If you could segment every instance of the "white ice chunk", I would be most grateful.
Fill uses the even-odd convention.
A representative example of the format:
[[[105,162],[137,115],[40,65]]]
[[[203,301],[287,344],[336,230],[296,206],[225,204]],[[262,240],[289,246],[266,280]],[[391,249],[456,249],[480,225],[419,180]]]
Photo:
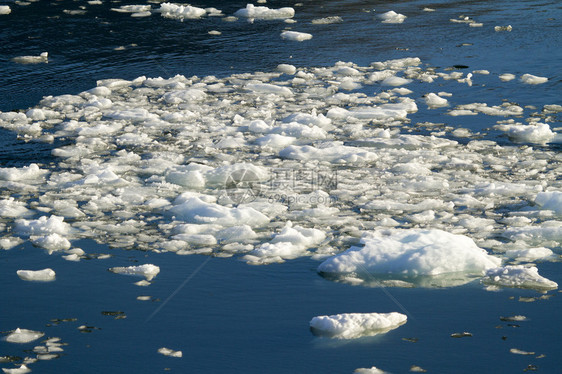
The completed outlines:
[[[361,368],[355,369],[353,373],[356,374],[388,374],[388,372],[382,370],[374,366],[370,368]]]
[[[19,368],[2,368],[3,372],[7,374],[26,374],[31,372],[31,368],[30,370],[25,364],[21,364]]]
[[[246,8],[240,9],[233,14],[237,17],[242,17],[250,19],[286,19],[291,18],[295,15],[295,10],[290,7],[286,7],[278,9],[271,9],[267,7],[263,6],[256,6],[252,4],[247,4]]]
[[[545,83],[548,81],[548,77],[542,77],[529,74],[523,74],[521,77],[521,81],[524,83],[529,84],[533,84],[533,85]]]
[[[206,202],[197,197],[189,198],[184,202],[171,208],[169,211],[179,219],[192,223],[207,224],[211,223],[223,226],[235,226],[245,224],[254,227],[263,225],[269,222],[269,218],[263,214],[250,207],[242,207],[230,208],[213,203]]]
[[[173,357],[181,358],[182,356],[182,351],[177,351],[167,348],[163,347],[158,349],[158,353],[159,353],[166,356]]]
[[[272,94],[283,96],[293,96],[293,93],[289,87],[280,86],[272,84],[264,83],[250,83],[245,85],[245,88],[255,93]]]
[[[170,3],[161,3],[160,8],[161,16],[166,18],[183,20],[186,19],[197,19],[203,17],[207,13],[205,9],[192,6],[188,5],[181,5]]]
[[[10,6],[6,5],[1,5],[0,8],[0,15],[6,15],[11,13],[11,9]]]
[[[410,79],[408,79],[400,77],[395,76],[391,76],[382,80],[381,84],[383,85],[392,86],[396,87],[411,83],[413,81]]]
[[[281,38],[286,40],[297,41],[303,41],[312,39],[312,34],[302,32],[292,31],[283,31],[281,34]]]
[[[32,270],[17,270],[17,274],[21,280],[32,281],[47,282],[55,280],[56,275],[54,270],[47,268],[46,269],[34,271]]]
[[[208,96],[203,90],[195,88],[192,88],[184,90],[170,92],[163,95],[163,100],[169,104],[177,104],[187,102],[198,102],[203,100]]]
[[[382,23],[388,23],[392,24],[403,23],[406,18],[407,18],[405,15],[397,13],[393,11],[389,11],[378,16],[381,20],[382,18]]]
[[[26,216],[32,212],[26,208],[25,203],[15,200],[11,197],[6,199],[0,200],[0,216],[5,217],[13,218],[17,217]]]
[[[32,243],[37,246],[45,249],[50,252],[55,251],[63,250],[67,250],[71,247],[71,243],[67,239],[56,233],[53,233],[45,236],[35,237],[32,239]]]
[[[33,220],[20,219],[16,220],[15,232],[33,235],[47,235],[55,233],[62,235],[68,234],[70,231],[70,225],[64,222],[64,218],[59,216],[52,215],[48,218],[45,216],[40,217],[39,219]]]
[[[431,109],[442,107],[445,107],[449,105],[448,100],[439,96],[434,93],[430,93],[426,95],[425,96],[425,101],[428,107]]]
[[[390,229],[380,232],[371,232],[364,234],[361,240],[363,247],[352,247],[348,250],[325,261],[317,268],[319,272],[328,274],[347,273],[398,274],[407,276],[434,275],[459,272],[482,274],[485,270],[499,266],[501,259],[488,255],[485,250],[478,247],[471,238],[461,235],[457,235],[436,229],[412,229],[406,230]]]
[[[506,251],[505,254],[508,257],[514,259],[518,261],[523,261],[528,262],[543,259],[549,258],[553,256],[553,251],[548,248],[542,247],[537,247],[535,248],[511,249]]]
[[[38,56],[19,56],[12,58],[12,61],[17,63],[24,64],[33,64],[44,63],[48,63],[48,52],[43,52]]]
[[[13,181],[17,181],[35,179],[43,178],[42,177],[49,172],[46,170],[40,169],[38,165],[33,163],[28,166],[25,166],[21,168],[0,168],[0,180]]]
[[[516,78],[517,77],[513,74],[509,73],[505,73],[500,75],[499,74],[499,79],[505,82],[510,81]]]
[[[144,276],[148,281],[152,280],[160,271],[160,269],[158,266],[151,264],[144,264],[144,265],[124,267],[113,267],[108,270],[118,274],[133,275]]]
[[[300,146],[292,145],[279,152],[279,156],[283,158],[301,160],[312,160],[325,161],[338,164],[360,164],[372,162],[378,159],[378,155],[375,153],[362,148],[346,146],[336,143],[332,143],[330,144],[325,144],[323,148],[321,148],[305,145],[307,146]]]
[[[316,335],[339,339],[355,339],[364,336],[371,336],[387,332],[400,326],[407,322],[407,315],[395,312],[390,313],[348,313],[326,316],[320,316],[314,317],[310,322],[311,331]]]
[[[482,281],[486,284],[508,287],[542,289],[546,290],[550,289],[554,289],[558,287],[557,283],[539,275],[537,267],[533,266],[528,267],[523,265],[509,265],[502,267],[498,267],[487,270],[486,276]]]
[[[495,129],[506,132],[509,138],[516,142],[524,142],[542,144],[547,143],[553,139],[556,135],[550,128],[549,124],[543,123],[537,123],[525,125],[516,123],[517,124],[502,124],[494,126]]]
[[[4,339],[8,342],[13,343],[28,343],[38,339],[45,335],[43,332],[36,331],[25,329],[17,328]]]
[[[547,192],[539,192],[535,199],[535,203],[539,205],[542,209],[546,209],[554,211],[558,215],[562,216],[562,191],[549,191]]]
[[[297,70],[295,66],[287,64],[280,64],[277,66],[277,70],[285,74],[292,75],[294,75],[295,74]]]

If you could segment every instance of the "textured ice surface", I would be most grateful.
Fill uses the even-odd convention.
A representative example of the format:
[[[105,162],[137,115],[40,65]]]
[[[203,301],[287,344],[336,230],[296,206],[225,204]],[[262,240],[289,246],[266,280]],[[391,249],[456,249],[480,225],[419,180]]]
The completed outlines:
[[[527,288],[543,290],[555,289],[559,286],[557,283],[550,280],[539,275],[537,267],[533,266],[515,265],[507,265],[503,267],[489,269],[482,281],[486,284],[507,287]]]
[[[17,274],[22,280],[31,281],[35,281],[46,282],[55,280],[56,275],[54,270],[47,268],[46,269],[33,271],[34,270],[17,270]]]
[[[265,6],[256,6],[252,4],[247,4],[246,8],[240,9],[233,14],[237,17],[242,17],[250,19],[260,19],[264,20],[271,19],[286,19],[294,17],[295,12],[293,8],[289,7],[282,8],[278,9],[271,9]]]
[[[12,332],[6,336],[5,341],[12,343],[28,343],[38,339],[45,335],[43,332],[35,331],[21,328],[17,328]]]
[[[159,267],[152,264],[144,264],[144,265],[124,267],[114,267],[109,269],[110,271],[118,274],[133,275],[143,276],[149,281],[153,279],[160,271]]]
[[[371,336],[387,332],[398,327],[407,322],[407,315],[395,312],[390,313],[348,313],[326,316],[318,316],[313,318],[310,322],[310,326],[312,331],[315,335],[339,339],[354,339],[366,336]]]
[[[181,20],[188,19],[197,19],[203,17],[207,13],[205,9],[192,6],[188,5],[182,5],[170,3],[161,3],[160,6],[160,10],[162,17]]]
[[[463,235],[458,235],[435,229],[427,230],[412,229],[406,230],[394,230],[390,229],[382,232],[374,232],[365,234],[361,240],[363,247],[352,247],[348,250],[325,261],[318,268],[319,272],[329,274],[395,274],[407,276],[434,275],[461,272],[481,274],[486,270],[497,266],[501,263],[500,259],[489,255],[475,244],[473,240]]]
[[[381,20],[382,18],[382,23],[388,23],[392,24],[403,23],[406,18],[407,18],[405,15],[397,13],[393,11],[389,11],[378,16]]]
[[[370,368],[361,368],[355,369],[353,373],[358,374],[386,374],[387,372],[380,369],[374,366]]]
[[[3,372],[7,374],[26,374],[31,372],[31,368],[30,370],[27,366],[28,365],[22,364],[17,368],[2,368]]]
[[[533,84],[533,85],[545,83],[548,81],[548,77],[542,77],[529,74],[523,74],[521,77],[521,81],[524,83],[529,84]]]
[[[549,191],[547,192],[539,192],[536,197],[535,201],[542,209],[546,209],[554,211],[558,215],[562,215],[562,191]]]
[[[77,95],[48,96],[28,111],[0,113],[0,126],[28,141],[52,141],[53,163],[0,168],[0,184],[3,194],[0,204],[0,247],[6,250],[26,241],[73,261],[85,255],[68,252],[75,240],[91,238],[115,248],[236,256],[252,263],[266,263],[306,256],[321,258],[347,250],[365,234],[381,228],[395,228],[416,234],[423,230],[438,230],[472,239],[482,248],[509,261],[521,261],[506,255],[508,250],[524,251],[543,247],[559,253],[562,234],[556,191],[560,191],[560,153],[552,150],[559,129],[551,123],[560,111],[558,104],[531,109],[525,102],[465,102],[445,92],[469,75],[424,65],[418,57],[373,62],[365,66],[343,61],[324,67],[302,67],[281,63],[274,70],[219,77],[174,76],[165,78],[107,79]],[[528,140],[536,134],[541,145],[533,148],[503,139],[498,142],[482,139],[480,134],[435,123],[416,123],[418,105],[426,106],[422,93],[437,92],[424,98],[451,105],[446,110],[451,116],[468,115],[511,129],[526,121],[525,129],[539,129],[523,136]],[[447,271],[443,285],[463,283],[459,274],[472,266],[458,261],[458,268],[445,266],[437,255],[434,266],[415,262],[402,264],[406,275]],[[317,238],[310,243],[281,240],[288,220],[304,238]],[[293,12],[247,7],[254,16],[289,17]],[[404,275],[389,279],[396,284],[404,281]],[[427,275],[435,285],[437,275]],[[553,141],[541,142],[552,133]],[[439,116],[442,109],[430,114]]]
[[[182,356],[182,351],[177,351],[167,348],[163,347],[158,349],[158,353],[159,353],[166,356],[173,357],[181,358]]]
[[[281,38],[294,41],[303,41],[312,39],[312,34],[302,32],[292,31],[283,31],[281,34]]]

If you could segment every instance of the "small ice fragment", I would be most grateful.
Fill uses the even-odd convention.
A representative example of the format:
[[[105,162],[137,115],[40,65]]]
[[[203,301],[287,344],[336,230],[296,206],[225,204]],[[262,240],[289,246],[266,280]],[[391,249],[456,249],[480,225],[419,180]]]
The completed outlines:
[[[144,276],[148,282],[151,280],[160,272],[160,268],[158,266],[151,264],[144,264],[144,265],[124,267],[114,267],[109,269],[109,271],[119,274],[132,275]]]
[[[1,6],[0,7],[0,15],[6,15],[11,13],[11,8],[7,5],[3,5]]]
[[[455,333],[451,334],[451,337],[455,338],[472,337],[472,334],[468,332],[464,332],[460,333]]]
[[[548,191],[546,192],[539,192],[535,199],[535,203],[541,207],[541,209],[545,209],[554,211],[558,215],[562,215],[562,191]]]
[[[45,335],[43,332],[36,331],[25,329],[16,328],[15,330],[8,335],[5,339],[7,342],[14,343],[28,343],[38,339]]]
[[[534,355],[535,353],[536,352],[531,352],[520,350],[516,348],[511,348],[510,351],[510,353],[514,354],[525,355]]]
[[[19,368],[2,368],[3,372],[7,374],[26,374],[31,372],[31,368],[30,370],[25,364],[21,364]]]
[[[548,81],[548,77],[542,77],[529,74],[524,74],[521,76],[521,80],[523,83],[536,85],[544,83]]]
[[[330,16],[324,18],[314,19],[310,22],[313,24],[328,24],[339,23],[343,22],[343,19],[339,16]]]
[[[448,100],[439,96],[434,93],[430,93],[426,95],[425,96],[425,101],[428,107],[431,109],[442,107],[445,107],[449,105]]]
[[[271,9],[267,7],[263,6],[256,6],[252,4],[247,4],[246,8],[240,9],[234,13],[234,17],[243,17],[249,19],[269,20],[278,19],[288,19],[293,17],[295,13],[294,8],[288,7],[277,9]]]
[[[210,30],[208,33],[209,35],[218,36],[222,34],[223,33],[217,30]]]
[[[311,331],[316,335],[321,336],[339,339],[353,339],[365,336],[371,336],[387,332],[398,327],[406,322],[408,316],[395,312],[390,313],[347,313],[335,315],[314,317],[310,322]]]
[[[295,66],[287,64],[280,64],[277,66],[277,70],[285,74],[289,75],[293,75],[295,74],[297,70]]]
[[[397,13],[393,11],[389,11],[378,16],[381,20],[382,18],[382,23],[386,23],[393,24],[403,23],[406,18],[407,18],[405,15]]]
[[[352,373],[357,374],[386,374],[388,373],[374,366],[370,368],[359,368],[353,371],[355,372]]]
[[[421,367],[416,365],[413,365],[411,366],[409,371],[412,372],[427,372],[427,370],[422,368]]]
[[[281,38],[286,40],[297,41],[303,41],[312,39],[312,34],[302,32],[290,31],[283,31],[281,34]]]
[[[48,52],[44,52],[37,56],[19,56],[12,58],[12,61],[17,63],[24,64],[33,64],[44,63],[48,63]]]
[[[202,17],[207,13],[205,9],[192,6],[188,5],[179,5],[167,2],[161,4],[160,7],[161,16],[166,18],[182,20],[187,19],[198,19]]]
[[[511,32],[512,30],[512,26],[510,25],[506,26],[495,26],[494,29],[496,32],[505,31]]]
[[[158,353],[159,353],[166,356],[173,357],[181,358],[182,356],[182,351],[175,351],[171,349],[163,347],[158,349]]]
[[[515,321],[519,322],[528,320],[527,319],[527,317],[522,315],[516,315],[514,316],[504,317],[500,317],[500,320],[510,322]]]
[[[151,300],[151,296],[144,296],[140,295],[142,296],[137,296],[137,298],[136,299],[140,301],[147,301]]]
[[[392,76],[385,78],[381,83],[382,85],[393,86],[401,86],[412,82],[412,80],[410,79],[403,78],[401,77]]]
[[[556,289],[559,285],[557,283],[539,275],[537,267],[533,266],[528,267],[521,265],[505,265],[507,266],[494,268],[487,270],[486,275],[481,281],[485,284],[496,285],[506,287],[527,288],[542,290]]]
[[[510,81],[516,78],[517,77],[513,74],[509,73],[504,73],[499,76],[499,79],[505,82],[508,81]]]
[[[46,269],[34,271],[32,270],[18,270],[17,273],[20,279],[27,281],[34,281],[47,282],[55,280],[56,273],[50,268],[46,268]]]

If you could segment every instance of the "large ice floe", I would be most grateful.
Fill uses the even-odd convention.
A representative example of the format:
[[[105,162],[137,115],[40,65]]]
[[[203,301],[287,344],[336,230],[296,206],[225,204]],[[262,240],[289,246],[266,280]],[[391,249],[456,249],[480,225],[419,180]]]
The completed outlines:
[[[362,285],[453,286],[496,273],[501,286],[544,288],[539,282],[518,282],[533,267],[518,271],[506,267],[530,259],[553,262],[560,258],[562,235],[560,185],[561,154],[554,149],[559,129],[551,125],[560,109],[558,104],[532,108],[523,103],[470,103],[444,92],[449,85],[466,84],[470,76],[423,65],[418,57],[374,62],[364,67],[350,62],[338,62],[332,66],[302,68],[284,63],[275,70],[226,76],[113,79],[99,80],[96,87],[75,95],[48,96],[28,111],[0,113],[0,126],[29,142],[51,142],[53,162],[0,168],[0,249],[11,249],[25,241],[72,261],[87,256],[72,244],[79,239],[91,239],[115,248],[235,257],[252,264],[266,264],[308,257],[325,261],[318,269],[326,277]],[[418,104],[431,108],[434,116],[489,116],[510,137],[495,141],[467,130],[416,120]],[[293,8],[273,9],[249,5],[236,14],[251,19],[291,19]],[[162,3],[160,13],[186,18],[215,14],[215,10]],[[115,272],[152,277],[158,272],[146,266],[120,268],[116,262],[108,265]],[[148,11],[146,7],[121,8],[121,12]],[[526,126],[515,123],[528,115]],[[440,85],[438,90],[427,87],[435,82]]]
[[[407,322],[407,316],[403,314],[395,312],[390,313],[348,313],[326,316],[318,316],[313,318],[310,322],[310,326],[312,333],[318,336],[339,339],[354,339],[366,336],[372,336],[388,332]]]

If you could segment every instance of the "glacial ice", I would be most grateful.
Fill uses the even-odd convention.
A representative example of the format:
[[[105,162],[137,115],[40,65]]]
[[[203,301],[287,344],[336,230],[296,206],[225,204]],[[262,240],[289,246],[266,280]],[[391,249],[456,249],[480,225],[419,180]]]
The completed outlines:
[[[319,336],[340,339],[354,339],[366,336],[371,336],[385,333],[402,325],[407,322],[407,316],[403,314],[395,312],[389,313],[348,313],[326,316],[318,316],[313,318],[310,322],[310,326],[313,333]]]
[[[5,337],[5,341],[12,343],[18,343],[22,344],[31,342],[40,338],[45,335],[43,332],[35,331],[21,328],[17,328]]]
[[[108,270],[112,272],[119,274],[144,276],[148,282],[151,280],[160,272],[160,268],[158,266],[151,264],[145,264],[143,265],[123,267],[113,267]]]
[[[47,268],[46,269],[34,271],[32,270],[17,270],[17,274],[20,279],[28,281],[32,281],[47,282],[55,280],[56,275],[54,270]]]

